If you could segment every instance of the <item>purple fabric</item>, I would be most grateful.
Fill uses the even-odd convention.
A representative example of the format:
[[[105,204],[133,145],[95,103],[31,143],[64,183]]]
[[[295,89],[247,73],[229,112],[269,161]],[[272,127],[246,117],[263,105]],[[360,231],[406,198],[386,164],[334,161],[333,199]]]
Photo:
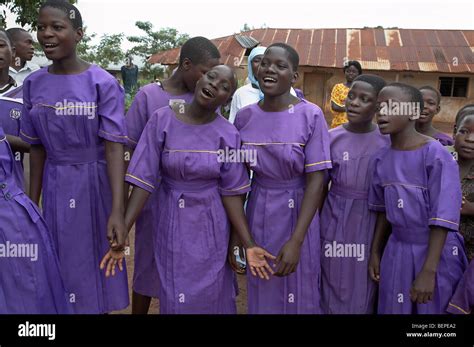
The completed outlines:
[[[28,76],[24,83],[24,104],[20,135],[26,141],[32,144],[42,144],[46,150],[47,156],[43,177],[43,210],[46,221],[51,232],[58,252],[62,275],[67,291],[75,300],[74,307],[75,313],[92,313],[99,314],[125,308],[129,304],[127,277],[126,271],[120,272],[113,277],[105,278],[105,272],[99,269],[100,261],[110,247],[106,237],[107,223],[112,205],[112,198],[107,171],[104,140],[122,143],[126,143],[123,90],[113,76],[95,65],[91,65],[85,72],[72,75],[55,75],[48,72],[46,67]],[[93,109],[93,115],[83,115],[89,109]],[[88,108],[81,106],[83,102],[90,103]],[[61,107],[57,103],[64,103],[65,99],[68,105]],[[69,110],[72,114],[65,114],[60,111]],[[76,107],[70,107],[68,102],[73,102]]]
[[[5,134],[18,137],[20,132],[20,123],[23,104],[22,99],[18,99],[2,96],[4,97],[0,97],[0,125],[3,129]],[[15,152],[13,157],[14,161],[14,176],[17,181],[18,185],[24,189],[24,180],[23,159],[23,155],[19,152]]]
[[[322,260],[321,269],[322,276],[321,283],[321,303],[324,314],[371,314],[375,311],[376,285],[369,277],[368,268],[368,261],[376,219],[376,213],[368,209],[367,200],[369,185],[369,162],[376,152],[382,148],[390,146],[390,138],[381,134],[377,128],[372,132],[364,134],[349,132],[342,125],[329,131],[331,151],[332,168],[329,173],[331,185],[321,213],[321,234]],[[336,253],[337,248],[342,248],[354,250],[350,254],[342,252]],[[356,248],[360,250],[359,254],[355,252]]]
[[[467,263],[461,235],[457,232],[458,228],[461,204],[461,190],[458,169],[455,159],[436,141],[432,141],[415,150],[405,151],[390,149],[382,150],[375,156],[371,186],[369,192],[369,207],[375,211],[385,211],[387,218],[391,225],[392,231],[382,256],[378,308],[378,313],[412,314],[437,314],[444,313],[458,283],[461,278]],[[410,289],[426,258],[430,233],[430,226],[436,226],[448,229],[448,233],[438,267],[433,300],[426,304],[415,304],[410,301]]]
[[[135,230],[135,249],[133,283],[133,290],[137,293],[151,297],[158,297],[159,279],[154,258],[153,243],[153,231],[156,227],[156,217],[153,212],[158,211],[158,193],[153,193],[136,221]],[[161,107],[168,106],[171,101],[178,99],[187,102],[191,101],[193,97],[192,93],[176,96],[170,94],[163,90],[160,84],[156,83],[152,83],[145,86],[137,93],[131,106],[126,115],[126,121],[129,140],[129,147],[135,149],[138,141],[149,119],[154,112]]]
[[[0,259],[0,314],[61,314],[72,313],[61,277],[58,261],[50,233],[36,205],[26,196],[14,177],[14,160],[3,130],[0,126],[0,242],[3,250]],[[7,256],[3,252],[11,254],[13,247],[20,249],[29,249],[31,253],[25,253],[21,256]],[[36,252],[32,251],[32,246],[37,248]]]
[[[458,314],[470,314],[474,305],[474,261],[471,261],[463,277],[459,283],[454,295],[453,296],[450,301],[447,310],[449,313]]]
[[[178,120],[170,107],[163,107],[152,115],[142,135],[132,158],[126,178],[127,181],[151,193],[157,189],[159,207],[154,244],[155,258],[160,279],[159,294],[160,312],[165,314],[184,313],[235,313],[235,294],[233,284],[233,273],[227,261],[227,254],[230,226],[221,199],[221,195],[243,195],[251,189],[244,164],[218,161],[218,150],[237,149],[241,146],[237,130],[224,117],[218,116],[213,122],[203,125],[190,125]]]
[[[257,103],[241,109],[236,116],[235,124],[242,137],[242,148],[246,150],[255,150],[257,154],[257,164],[251,168],[255,174],[247,207],[247,215],[251,231],[257,244],[276,256],[286,241],[288,241],[295,227],[305,190],[305,173],[323,170],[331,168],[329,141],[327,127],[322,111],[315,105],[303,100],[287,111],[277,112],[264,112]],[[252,314],[259,313],[320,313],[320,247],[319,218],[317,213],[309,228],[302,246],[300,260],[295,273],[285,277],[272,277],[269,281],[254,277],[248,270],[248,312]]]
[[[444,146],[450,146],[454,145],[454,141],[452,137],[445,134],[441,132],[438,133],[434,135],[434,137],[437,140]]]

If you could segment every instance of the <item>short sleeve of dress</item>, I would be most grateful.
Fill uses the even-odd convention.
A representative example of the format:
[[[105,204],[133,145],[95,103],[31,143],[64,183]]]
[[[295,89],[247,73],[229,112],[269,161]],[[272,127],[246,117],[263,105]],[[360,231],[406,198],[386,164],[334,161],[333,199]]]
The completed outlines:
[[[20,137],[26,142],[33,145],[42,143],[37,133],[32,120],[31,116],[32,104],[30,95],[30,91],[31,83],[29,79],[26,79],[23,88],[23,100],[22,115],[20,121]]]
[[[220,149],[218,155],[218,160],[222,162],[220,170],[219,187],[220,194],[225,196],[228,195],[239,195],[244,194],[251,190],[249,178],[245,163],[238,161],[226,161],[223,154],[226,149]],[[231,139],[227,145],[229,151],[241,151],[241,142],[239,133],[233,129],[233,134],[229,136]],[[247,158],[252,158],[249,156],[245,156]],[[238,157],[244,157],[244,156],[235,156]],[[252,153],[249,153],[250,156]]]
[[[316,108],[315,113],[314,122],[309,139],[305,145],[304,149],[305,155],[305,172],[308,173],[332,168],[330,153],[330,143],[329,134],[326,122],[322,112],[319,108]]]
[[[370,180],[368,198],[368,206],[370,210],[375,211],[381,212],[385,212],[385,208],[384,189],[381,182],[379,175],[379,158],[376,156],[374,156],[369,165],[369,169],[367,173],[371,175]]]
[[[151,193],[158,187],[161,176],[160,170],[161,156],[163,149],[165,136],[163,130],[158,127],[158,113],[161,111],[156,111],[151,117],[145,128],[132,157],[125,179],[126,181],[143,189]]]
[[[136,95],[126,115],[126,122],[128,137],[128,146],[133,149],[136,147],[142,133],[146,125],[148,120],[147,109],[147,97],[146,93],[141,89]]]
[[[458,231],[462,198],[458,166],[455,160],[439,143],[434,143],[436,144],[427,158],[428,181],[429,201],[429,225],[436,226],[440,226],[453,231]]]
[[[99,137],[112,142],[127,144],[127,138],[124,107],[124,90],[115,79],[111,78],[99,84],[98,89],[98,99],[97,112],[99,119]]]

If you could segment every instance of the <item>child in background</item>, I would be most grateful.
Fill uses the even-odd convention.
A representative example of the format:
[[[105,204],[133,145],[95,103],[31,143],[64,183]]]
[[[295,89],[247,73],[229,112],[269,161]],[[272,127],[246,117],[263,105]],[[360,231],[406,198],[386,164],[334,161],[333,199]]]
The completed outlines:
[[[457,231],[459,226],[459,211],[461,207],[461,193],[458,170],[455,160],[438,141],[415,131],[415,123],[423,107],[423,97],[418,89],[402,83],[394,83],[383,88],[378,97],[377,123],[382,134],[391,134],[391,147],[379,151],[374,157],[371,182],[369,193],[369,208],[378,213],[369,263],[369,272],[372,279],[379,283],[378,313],[411,314],[440,314],[445,312],[449,301],[465,269],[467,261],[463,251],[462,238]],[[391,225],[391,234],[387,231]],[[402,115],[399,110],[406,110]]]
[[[354,80],[347,96],[345,104],[348,122],[329,131],[331,146],[332,168],[329,172],[331,186],[321,214],[321,238],[322,256],[321,273],[322,309],[325,314],[371,314],[375,311],[376,285],[370,278],[367,270],[371,244],[376,220],[376,213],[368,209],[367,198],[369,187],[369,163],[374,154],[381,148],[390,146],[390,137],[381,134],[377,126],[372,121],[376,110],[378,93],[385,85],[385,81],[376,75],[361,74]],[[360,251],[350,254],[338,254],[337,248],[349,246]]]
[[[43,3],[39,11],[38,24],[38,40],[48,58],[53,64],[34,72],[24,81],[24,103],[20,134],[23,140],[31,144],[30,157],[30,198],[38,204],[42,192],[44,216],[54,241],[65,286],[76,313],[102,314],[127,307],[129,302],[126,270],[108,280],[99,267],[102,257],[114,246],[124,242],[117,238],[124,234],[124,156],[123,145],[126,141],[124,109],[124,92],[114,77],[99,67],[86,62],[77,57],[76,48],[83,35],[81,16],[77,8],[67,2],[52,0]]]
[[[40,68],[37,64],[31,63],[31,61],[34,56],[34,50],[33,39],[30,33],[22,28],[8,28],[6,31],[15,50],[14,58],[12,60],[10,66],[9,74],[14,78],[18,85],[22,85],[27,76]]]
[[[137,93],[131,106],[126,115],[126,120],[129,142],[130,154],[132,154],[151,115],[159,108],[181,102],[182,103],[192,101],[195,86],[198,80],[214,66],[219,63],[220,53],[214,44],[209,40],[203,37],[194,37],[185,42],[181,49],[179,65],[171,77],[161,82],[157,82],[146,85]],[[153,249],[153,231],[157,225],[154,213],[158,210],[157,201],[158,194],[154,193],[150,198],[137,220],[135,231],[135,250],[132,305],[132,314],[146,314],[149,309],[151,297],[158,297],[159,278],[157,272]]]
[[[315,105],[292,95],[290,89],[299,76],[297,71],[299,60],[298,54],[292,47],[282,43],[277,43],[268,47],[260,64],[258,72],[259,85],[264,94],[263,100],[240,110],[236,117],[235,126],[240,132],[242,140],[242,149],[256,152],[256,160],[250,168],[254,173],[252,190],[246,210],[252,235],[256,242],[272,254],[277,255],[275,272],[269,281],[248,274],[248,310],[249,314],[262,313],[320,313],[320,243],[318,209],[322,205],[323,195],[324,170],[331,168],[327,126],[321,109]]]
[[[464,244],[468,259],[470,264],[458,286],[454,295],[451,299],[447,311],[451,313],[460,314],[469,314],[474,306],[474,206],[474,104],[470,104],[461,109],[456,117],[456,133],[454,147],[456,156],[458,161],[463,199],[461,213],[460,232],[464,238]]]
[[[419,118],[416,122],[416,128],[417,132],[436,139],[444,146],[448,146],[453,144],[452,138],[433,127],[432,122],[435,115],[439,113],[440,109],[441,94],[434,88],[430,86],[424,86],[419,89],[423,96],[424,108],[421,113]]]

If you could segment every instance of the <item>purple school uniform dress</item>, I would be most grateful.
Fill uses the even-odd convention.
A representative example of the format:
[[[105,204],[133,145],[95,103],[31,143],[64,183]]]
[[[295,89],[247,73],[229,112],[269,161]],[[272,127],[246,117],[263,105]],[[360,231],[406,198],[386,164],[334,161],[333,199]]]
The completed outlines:
[[[105,272],[99,269],[100,261],[110,248],[106,236],[108,219],[112,205],[112,196],[107,171],[107,163],[105,159],[105,140],[113,142],[126,143],[123,90],[112,76],[97,66],[92,64],[85,72],[72,75],[58,75],[50,74],[46,67],[33,73],[24,81],[24,104],[20,134],[23,139],[33,145],[40,144],[44,146],[47,156],[43,176],[43,213],[54,240],[58,252],[62,276],[76,313],[90,313],[99,314],[126,308],[129,302],[126,270],[106,279]]]
[[[23,102],[21,98],[18,99],[4,96],[0,96],[0,127],[2,127],[5,134],[18,137],[20,133],[20,121],[22,112]],[[13,152],[14,165],[13,172],[19,186],[24,189],[23,157],[21,152]],[[21,89],[20,87],[15,89]]]
[[[329,172],[331,185],[321,213],[321,297],[321,303],[324,314],[369,314],[374,312],[375,304],[376,284],[369,278],[368,263],[376,219],[376,213],[369,210],[367,203],[369,187],[369,164],[371,159],[377,151],[384,147],[388,147],[390,143],[390,137],[381,134],[378,128],[371,132],[362,134],[348,131],[342,125],[329,131],[331,152],[332,168]]]
[[[455,292],[448,305],[447,310],[449,313],[458,314],[469,314],[472,312],[472,308],[474,308],[474,261],[471,261],[463,277],[459,282],[458,286]]]
[[[432,137],[434,138],[440,142],[443,146],[451,146],[455,143],[454,142],[453,138],[443,133],[440,132],[436,134]]]
[[[135,249],[133,283],[133,290],[137,293],[151,297],[158,297],[159,277],[157,272],[153,249],[153,231],[157,225],[155,215],[158,209],[157,193],[155,192],[150,197],[138,218],[135,227]],[[158,109],[162,107],[167,106],[172,102],[178,100],[189,102],[194,98],[192,93],[176,96],[168,93],[157,83],[152,83],[145,86],[137,93],[131,106],[127,113],[126,118],[127,129],[129,140],[129,147],[134,150],[151,115]]]
[[[72,313],[61,277],[57,256],[53,244],[51,236],[37,206],[29,199],[18,184],[14,174],[15,163],[3,129],[0,126],[0,314],[61,314]]]
[[[161,314],[192,313],[236,313],[235,294],[233,283],[233,273],[227,261],[230,224],[227,218],[221,199],[221,195],[237,195],[244,194],[250,190],[249,179],[243,163],[219,160],[221,151],[240,149],[240,138],[238,132],[226,119],[220,116],[210,123],[202,125],[191,125],[178,120],[170,107],[163,107],[154,113],[147,124],[132,158],[126,177],[127,181],[151,193],[157,190],[159,208],[158,212],[154,246],[155,258],[160,279],[159,294]]]
[[[458,232],[461,198],[458,168],[454,158],[436,141],[432,141],[415,150],[403,151],[389,148],[381,151],[375,155],[372,171],[373,175],[369,193],[369,208],[375,211],[385,212],[392,228],[392,232],[384,249],[380,267],[380,278],[378,309],[378,313],[411,314],[437,314],[444,313],[467,264],[467,260],[463,249],[462,237]],[[427,254],[430,234],[430,225],[446,228],[448,233],[437,270],[433,300],[425,304],[415,304],[410,299],[410,289],[425,260]]]
[[[256,164],[250,167],[254,174],[252,189],[246,210],[251,232],[257,244],[276,256],[282,247],[290,238],[295,228],[305,189],[305,174],[331,168],[329,141],[327,127],[322,111],[314,104],[303,100],[287,111],[275,112],[264,112],[258,104],[250,105],[240,110],[236,117],[235,125],[240,132],[242,140],[242,149],[249,151],[256,151]],[[269,281],[253,276],[248,270],[248,312],[252,314],[259,313],[289,314],[294,313],[320,313],[320,240],[318,212],[317,212],[307,232],[301,251],[300,260],[295,272],[286,277],[271,277]]]

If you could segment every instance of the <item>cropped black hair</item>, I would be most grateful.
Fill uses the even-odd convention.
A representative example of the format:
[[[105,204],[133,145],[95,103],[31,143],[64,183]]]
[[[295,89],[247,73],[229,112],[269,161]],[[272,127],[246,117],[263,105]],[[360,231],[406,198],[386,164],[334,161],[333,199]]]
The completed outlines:
[[[19,27],[14,27],[16,28],[10,28],[5,31],[9,39],[12,44],[18,40],[20,32],[21,33],[27,33],[29,32],[24,29]]]
[[[439,105],[441,100],[441,95],[439,91],[431,86],[423,86],[419,88],[420,91],[425,90],[429,90],[435,93],[435,94],[437,98],[437,105]]]
[[[374,89],[377,95],[380,91],[380,90],[386,86],[386,81],[382,78],[379,76],[371,74],[361,74],[354,79],[353,83],[358,81],[365,82],[371,85]]]
[[[459,126],[464,118],[469,114],[471,113],[474,114],[474,104],[468,104],[464,106],[457,112],[455,120],[455,131]]]
[[[287,44],[283,43],[274,43],[267,47],[267,50],[271,48],[272,47],[279,47],[285,49],[288,54],[288,56],[294,70],[296,71],[299,65],[299,56],[296,50],[291,46]]]
[[[73,5],[66,1],[62,0],[47,0],[40,6],[40,11],[48,7],[58,9],[65,13],[68,18],[72,24],[74,29],[78,29],[83,27],[82,17],[78,9]]]
[[[186,57],[195,65],[201,64],[210,59],[220,59],[221,56],[216,46],[208,39],[204,37],[198,36],[199,37],[194,37],[186,41],[181,48],[179,62],[180,67]]]
[[[4,29],[0,29],[0,33],[3,33],[6,39],[6,40],[10,47],[12,46],[12,43],[10,38],[8,34]]]

